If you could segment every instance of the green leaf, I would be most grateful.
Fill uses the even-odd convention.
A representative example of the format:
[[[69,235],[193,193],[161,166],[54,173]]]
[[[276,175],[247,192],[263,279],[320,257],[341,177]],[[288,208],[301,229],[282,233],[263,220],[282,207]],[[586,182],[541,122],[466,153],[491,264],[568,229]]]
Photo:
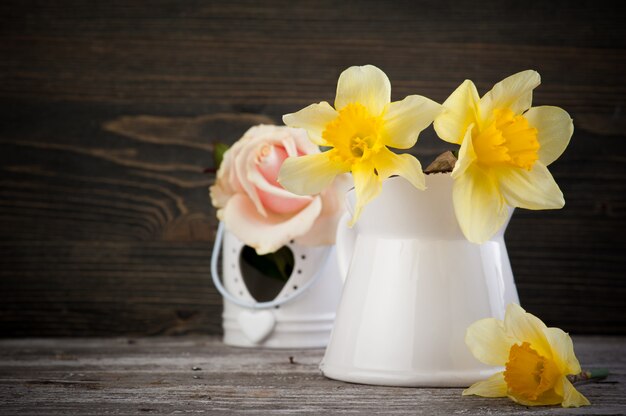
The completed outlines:
[[[214,159],[214,164],[216,171],[220,166],[224,156],[224,153],[230,148],[227,144],[219,142],[214,143],[214,149],[213,153]]]

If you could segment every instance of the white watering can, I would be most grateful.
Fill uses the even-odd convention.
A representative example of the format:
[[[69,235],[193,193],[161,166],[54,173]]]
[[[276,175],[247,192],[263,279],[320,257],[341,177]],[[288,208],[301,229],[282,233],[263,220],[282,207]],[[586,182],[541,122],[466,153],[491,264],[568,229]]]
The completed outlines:
[[[258,302],[251,294],[242,274],[240,258],[245,245],[220,223],[213,251],[211,262],[212,277],[215,286],[223,297],[224,306],[222,318],[224,334],[223,340],[225,344],[242,347],[293,348],[313,348],[325,347],[328,342],[342,288],[342,280],[340,275],[334,246],[303,246],[291,241],[287,246],[293,254],[295,263],[291,276],[276,297],[272,301]],[[220,277],[218,268],[219,253],[223,243],[222,267],[223,283]]]

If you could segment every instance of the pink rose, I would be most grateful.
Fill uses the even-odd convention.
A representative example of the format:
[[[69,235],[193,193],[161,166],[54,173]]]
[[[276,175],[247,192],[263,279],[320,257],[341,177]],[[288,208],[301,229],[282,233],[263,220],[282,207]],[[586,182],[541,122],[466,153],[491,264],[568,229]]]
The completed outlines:
[[[226,228],[246,244],[254,248],[260,255],[275,251],[293,239],[303,245],[323,245],[334,244],[337,222],[343,211],[343,192],[348,188],[347,177],[339,178],[319,195],[309,196],[298,196],[284,189],[277,181],[278,173],[283,162],[288,157],[319,153],[319,148],[309,140],[305,130],[267,125],[260,125],[250,128],[226,153],[217,174],[216,183],[209,189],[213,205],[218,209],[217,214],[218,218],[225,223]]]

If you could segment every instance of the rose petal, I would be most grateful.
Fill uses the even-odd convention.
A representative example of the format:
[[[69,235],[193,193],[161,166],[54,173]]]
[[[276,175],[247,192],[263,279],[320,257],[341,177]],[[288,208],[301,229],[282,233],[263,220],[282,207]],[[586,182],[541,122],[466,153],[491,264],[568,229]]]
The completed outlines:
[[[347,174],[343,174],[336,177],[331,186],[323,191],[320,195],[322,202],[322,211],[309,231],[295,240],[300,244],[307,245],[331,245],[335,243],[335,239],[338,221],[345,211],[345,194],[353,185],[351,176]]]
[[[256,249],[257,253],[261,255],[276,251],[290,240],[298,237],[308,232],[320,214],[322,206],[321,197],[316,197],[303,209],[295,216],[287,216],[277,215],[268,211],[266,216],[260,215],[252,201],[244,194],[235,194],[221,211],[221,217],[225,224],[226,228],[246,244]]]
[[[261,148],[261,153],[257,159],[257,171],[265,178],[267,182],[275,186],[278,186],[277,177],[283,162],[288,157],[288,153],[283,146],[279,146],[267,144]]]
[[[257,210],[262,215],[266,217],[267,213],[258,194],[257,189],[250,180],[250,177],[256,175],[261,176],[256,169],[256,160],[261,148],[264,144],[262,141],[255,140],[242,148],[234,161],[235,163],[235,171],[244,192],[254,204]]]

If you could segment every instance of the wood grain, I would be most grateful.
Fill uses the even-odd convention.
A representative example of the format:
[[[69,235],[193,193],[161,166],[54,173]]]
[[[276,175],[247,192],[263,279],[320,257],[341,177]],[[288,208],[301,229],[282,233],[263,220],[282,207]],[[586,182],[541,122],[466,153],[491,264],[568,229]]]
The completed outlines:
[[[0,336],[214,333],[220,332],[221,301],[210,284],[208,259],[217,222],[206,191],[213,179],[202,171],[212,165],[212,146],[216,141],[235,142],[251,124],[280,123],[281,115],[322,100],[333,100],[337,74],[350,65],[373,63],[385,70],[392,81],[394,100],[416,92],[441,102],[464,78],[473,78],[482,94],[503,77],[527,68],[538,69],[544,82],[534,94],[534,105],[559,105],[571,113],[576,129],[569,149],[550,169],[566,196],[566,207],[558,211],[516,211],[507,233],[509,253],[523,305],[549,323],[577,333],[626,333],[626,238],[626,120],[623,109],[626,97],[626,31],[620,14],[603,2],[427,2],[323,1],[314,3],[231,1],[84,2],[66,0],[53,2],[8,1],[0,3]],[[426,167],[442,151],[452,149],[428,128],[413,151]]]
[[[206,337],[117,339],[60,339],[0,340],[0,414],[63,415],[71,414],[94,415],[198,413],[216,415],[292,415],[296,414],[439,415],[463,414],[482,415],[612,415],[623,414],[626,408],[626,362],[623,352],[626,347],[626,339],[622,337],[588,337],[575,337],[576,353],[584,368],[609,368],[611,373],[605,381],[576,386],[591,402],[593,406],[574,409],[562,409],[558,407],[542,407],[530,408],[518,405],[505,398],[497,399],[461,396],[461,388],[401,388],[350,384],[324,378],[318,369],[323,350],[260,350],[226,347],[218,339]]]

